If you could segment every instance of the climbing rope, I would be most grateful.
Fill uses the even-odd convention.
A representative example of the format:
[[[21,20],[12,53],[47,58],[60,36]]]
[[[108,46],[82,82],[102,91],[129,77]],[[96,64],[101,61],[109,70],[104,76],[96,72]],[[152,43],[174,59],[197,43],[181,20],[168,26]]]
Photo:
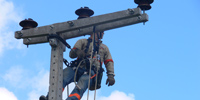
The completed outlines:
[[[87,100],[89,100],[89,92],[90,84],[91,70],[92,64],[93,52],[95,51],[91,52],[90,61],[90,65],[89,74],[88,87]],[[92,42],[94,45],[95,35],[95,25],[93,28],[93,37]],[[93,44],[92,47],[92,51],[94,47],[94,46]]]
[[[69,98],[69,85],[67,85],[67,95]]]
[[[95,85],[95,91],[94,96],[94,100],[96,99],[96,93],[97,83],[98,73],[98,69],[100,68],[97,68],[96,76]]]
[[[80,90],[81,88],[77,85],[76,81],[76,77],[78,69],[79,68],[81,64],[85,59],[81,60],[76,69],[74,79],[75,86]]]
[[[97,50],[98,48],[97,53],[97,60],[100,61],[100,69],[102,67],[101,60],[101,58],[99,54],[99,39],[100,41],[102,37],[102,33],[100,31],[100,36],[97,34],[98,39],[97,44],[98,42],[98,46]],[[96,95],[97,83],[98,78],[99,68],[97,67],[96,75],[95,86],[94,100],[96,99]]]

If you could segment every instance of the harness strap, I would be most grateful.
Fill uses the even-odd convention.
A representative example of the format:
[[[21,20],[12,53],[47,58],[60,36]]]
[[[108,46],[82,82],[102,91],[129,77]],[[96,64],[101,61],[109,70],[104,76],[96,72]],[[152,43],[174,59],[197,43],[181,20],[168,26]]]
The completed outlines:
[[[66,60],[68,59],[63,58],[64,65],[65,64],[68,68],[70,66],[68,61]]]
[[[88,38],[87,41],[88,41],[86,46],[85,53],[87,53],[89,49],[89,46],[92,41],[92,39]]]

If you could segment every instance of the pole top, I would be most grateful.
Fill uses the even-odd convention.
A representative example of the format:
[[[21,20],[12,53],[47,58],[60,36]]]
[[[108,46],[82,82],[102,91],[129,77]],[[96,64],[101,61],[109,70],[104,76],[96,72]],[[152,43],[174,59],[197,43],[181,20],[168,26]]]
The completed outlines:
[[[90,7],[81,7],[81,8],[76,10],[75,13],[75,14],[79,16],[78,19],[85,18],[92,16],[94,13],[94,11],[90,9],[88,8]]]

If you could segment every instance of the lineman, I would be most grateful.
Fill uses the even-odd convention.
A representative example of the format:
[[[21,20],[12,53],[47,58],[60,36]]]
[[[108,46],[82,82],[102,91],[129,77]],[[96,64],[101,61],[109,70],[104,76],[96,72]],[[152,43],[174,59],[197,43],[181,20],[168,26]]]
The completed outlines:
[[[114,75],[114,64],[111,55],[107,46],[102,43],[102,41],[99,41],[99,42],[94,45],[99,45],[99,51],[100,59],[98,59],[98,55],[97,52],[95,53],[91,62],[92,62],[92,68],[90,80],[90,90],[93,90],[94,88],[96,76],[96,69],[99,68],[99,72],[98,76],[101,76],[102,72],[101,65],[104,61],[105,67],[106,65],[107,75],[108,77],[106,83],[108,86],[112,86],[115,82]],[[81,98],[88,87],[89,73],[89,68],[90,64],[87,64],[87,60],[86,62],[81,64],[80,67],[77,72],[77,78],[78,84],[77,82],[78,87],[76,86],[72,92],[66,100],[80,100],[80,98]],[[91,35],[89,39],[81,39],[77,41],[73,48],[70,52],[70,56],[71,58],[75,58],[78,57],[78,59],[85,59],[83,58],[89,59],[91,55],[92,49],[92,43],[93,35]],[[74,76],[75,72],[73,69],[74,66],[70,67],[66,67],[68,68],[64,69],[63,75],[64,73],[63,86],[64,87],[73,81]],[[97,88],[98,88],[102,87],[100,86],[101,78],[98,77]],[[102,37],[104,33],[97,32],[99,33],[95,33],[95,37],[99,37],[96,35],[98,35]],[[89,41],[89,47],[87,50],[88,44]],[[77,61],[80,62],[80,61],[81,60]]]

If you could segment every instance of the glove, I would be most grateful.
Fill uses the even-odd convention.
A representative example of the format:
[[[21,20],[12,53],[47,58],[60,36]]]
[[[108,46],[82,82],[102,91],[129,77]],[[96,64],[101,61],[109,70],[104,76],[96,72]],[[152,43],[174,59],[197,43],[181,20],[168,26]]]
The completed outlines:
[[[80,58],[85,58],[85,54],[86,55],[84,51],[82,50],[77,50],[76,53],[79,59]]]
[[[108,83],[108,86],[110,86],[114,85],[115,82],[114,75],[108,75],[107,81],[106,82],[106,86]]]
[[[76,58],[76,57],[80,58],[84,58],[85,56],[85,52],[83,50],[75,49],[71,49],[70,53],[69,54],[70,58]]]

